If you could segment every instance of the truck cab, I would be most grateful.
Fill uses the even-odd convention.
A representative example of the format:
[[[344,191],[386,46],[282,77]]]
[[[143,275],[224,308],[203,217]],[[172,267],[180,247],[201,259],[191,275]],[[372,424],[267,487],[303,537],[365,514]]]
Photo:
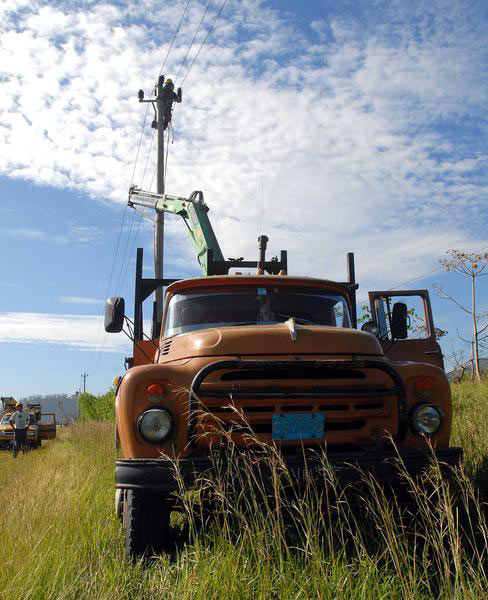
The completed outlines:
[[[257,274],[219,274],[171,282],[167,288],[159,338],[144,340],[141,334],[142,314],[134,320],[134,354],[127,373],[119,380],[116,398],[116,428],[122,454],[116,465],[116,506],[125,523],[127,553],[133,560],[151,548],[157,552],[168,529],[173,495],[180,485],[175,476],[175,461],[186,487],[191,488],[198,477],[212,470],[211,452],[229,442],[242,453],[264,444],[276,448],[300,487],[302,473],[315,471],[313,453],[325,452],[338,477],[346,482],[357,480],[359,471],[373,474],[384,483],[397,483],[400,476],[390,459],[400,455],[407,470],[414,476],[430,465],[433,453],[443,463],[455,467],[462,459],[462,449],[449,447],[451,428],[451,394],[435,335],[427,291],[371,292],[370,320],[361,331],[357,327],[354,269],[350,269],[348,282],[289,276],[275,265],[273,274],[259,268]],[[122,299],[110,299],[106,316],[106,330],[116,330],[124,311]],[[142,280],[142,266],[135,278],[140,300],[149,280]],[[316,471],[318,484],[327,485],[323,475]],[[416,301],[415,311],[405,302]]]

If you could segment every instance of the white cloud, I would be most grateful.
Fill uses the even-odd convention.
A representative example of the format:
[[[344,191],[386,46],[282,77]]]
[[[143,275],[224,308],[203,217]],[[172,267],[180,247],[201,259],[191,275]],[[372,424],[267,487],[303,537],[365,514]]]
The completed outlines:
[[[90,227],[72,224],[64,235],[54,235],[46,231],[37,228],[25,227],[13,228],[2,231],[3,235],[14,238],[32,241],[61,243],[62,244],[72,243],[85,244],[92,244],[100,241],[104,233],[99,227]]]
[[[381,278],[383,287],[396,284],[400,260],[403,280],[425,271],[448,246],[465,246],[482,235],[488,182],[482,166],[487,161],[486,128],[482,119],[488,94],[487,82],[480,76],[486,65],[488,37],[471,6],[460,9],[458,2],[443,2],[435,11],[422,4],[385,3],[370,12],[367,24],[349,14],[310,23],[314,43],[296,28],[289,16],[270,9],[261,1],[230,2],[184,84],[184,102],[174,110],[175,143],[170,146],[167,191],[181,196],[202,188],[212,210],[211,216],[226,255],[255,255],[259,223],[270,236],[270,250],[289,249],[292,272],[340,276],[345,251],[356,250],[361,268],[357,275],[373,285]],[[8,59],[0,86],[0,173],[45,184],[76,189],[113,202],[125,202],[145,108],[136,101],[137,88],[144,87],[148,96],[181,15],[182,5],[149,1],[118,4],[91,2],[90,10],[67,3],[32,2],[13,19],[14,4],[8,2],[2,32],[2,52]],[[164,72],[176,76],[206,4],[193,2]],[[148,186],[154,171],[154,159],[145,164],[152,131],[147,127],[134,182]],[[181,74],[186,71],[217,12],[213,8]],[[180,247],[184,229],[170,228],[169,247]],[[100,232],[78,230],[78,240],[97,241]],[[260,181],[265,191],[261,208]],[[179,257],[192,255],[188,246]]]
[[[104,303],[104,301],[99,299],[89,298],[85,297],[69,296],[63,296],[59,297],[59,301],[63,303],[73,304],[96,305],[100,305]]]
[[[102,318],[98,316],[86,316],[62,314],[1,312],[0,317],[0,342],[37,343],[64,345],[84,350],[91,350],[111,352],[120,352],[126,350],[129,346],[128,339],[122,334],[104,334],[100,336]]]
[[[50,236],[47,232],[39,229],[21,227],[7,230],[2,233],[7,236],[16,238],[33,240],[44,241],[48,240]]]

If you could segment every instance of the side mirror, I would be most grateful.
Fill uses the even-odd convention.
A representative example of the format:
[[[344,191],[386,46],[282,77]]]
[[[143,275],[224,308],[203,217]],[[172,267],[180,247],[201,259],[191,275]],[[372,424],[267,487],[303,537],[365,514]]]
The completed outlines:
[[[369,333],[375,336],[376,337],[378,337],[380,333],[380,329],[378,325],[372,321],[368,321],[362,325],[361,330]]]
[[[406,339],[408,336],[408,318],[407,305],[402,302],[396,302],[393,306],[392,310],[391,325],[391,334],[393,339]]]
[[[111,297],[106,300],[104,326],[106,332],[111,333],[119,333],[122,329],[124,324],[125,308],[125,302],[123,297]]]

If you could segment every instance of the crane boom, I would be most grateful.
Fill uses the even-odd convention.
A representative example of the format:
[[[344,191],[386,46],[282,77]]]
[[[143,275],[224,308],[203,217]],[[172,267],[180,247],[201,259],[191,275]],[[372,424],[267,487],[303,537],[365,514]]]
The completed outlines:
[[[180,197],[167,194],[159,194],[145,191],[132,187],[129,191],[129,206],[139,205],[149,207],[158,211],[181,216],[187,227],[190,238],[197,254],[198,261],[202,270],[203,275],[208,275],[207,251],[212,249],[214,261],[225,261],[208,216],[209,207],[204,202],[203,191],[193,191],[189,198]]]

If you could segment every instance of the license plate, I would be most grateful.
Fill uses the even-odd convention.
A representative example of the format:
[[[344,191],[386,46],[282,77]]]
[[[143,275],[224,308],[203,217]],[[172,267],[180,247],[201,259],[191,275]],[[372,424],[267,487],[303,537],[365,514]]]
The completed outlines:
[[[278,414],[272,416],[272,440],[293,440],[316,439],[322,439],[324,436],[324,413],[298,413],[296,414]]]

